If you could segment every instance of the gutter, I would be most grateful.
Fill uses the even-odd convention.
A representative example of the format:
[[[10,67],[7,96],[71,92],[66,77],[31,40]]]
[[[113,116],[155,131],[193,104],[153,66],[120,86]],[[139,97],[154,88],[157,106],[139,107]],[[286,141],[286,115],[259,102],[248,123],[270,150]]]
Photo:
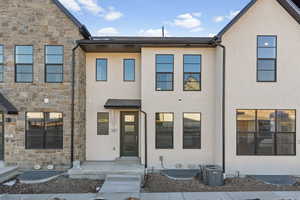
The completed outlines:
[[[215,45],[220,47],[223,49],[223,53],[222,70],[222,165],[223,173],[225,173],[226,166],[225,168],[226,162],[225,145],[226,145],[225,140],[225,122],[226,102],[226,89],[225,91],[226,83],[226,47],[220,43],[222,43],[222,41],[220,38],[216,37],[214,43],[215,41]]]
[[[75,122],[74,122],[75,104],[75,68],[76,64],[75,57],[76,57],[75,52],[76,50],[79,46],[79,44],[75,44],[77,45],[72,49],[72,92],[71,97],[72,95],[71,106],[71,157],[70,155],[71,161],[71,168],[73,167],[74,155],[74,126]]]
[[[144,129],[145,133],[145,150],[144,148],[145,153],[144,157],[145,161],[145,168],[146,170],[148,166],[147,162],[148,164],[147,149],[147,113],[144,111],[140,109],[140,113],[141,112],[143,113],[145,117],[145,122],[144,127],[145,131]]]

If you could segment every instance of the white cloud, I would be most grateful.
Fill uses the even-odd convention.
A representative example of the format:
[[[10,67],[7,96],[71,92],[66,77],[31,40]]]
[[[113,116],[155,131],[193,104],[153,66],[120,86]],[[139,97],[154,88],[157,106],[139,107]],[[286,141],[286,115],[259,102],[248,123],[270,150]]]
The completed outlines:
[[[84,6],[84,8],[88,10],[89,12],[90,10],[93,14],[97,14],[104,11],[104,10],[101,6],[97,4],[96,0],[77,0],[80,4]]]
[[[162,37],[162,29],[149,29],[145,30],[143,29],[139,31],[139,35],[143,36],[158,37]],[[165,28],[165,36],[170,36],[168,31]]]
[[[202,13],[200,12],[195,12],[191,14],[197,17],[201,17],[202,15]]]
[[[115,10],[114,7],[110,7],[108,12],[104,15],[104,19],[106,19],[108,21],[113,21],[118,19],[122,17],[124,15],[120,12]]]
[[[198,28],[191,29],[190,32],[199,32],[205,30],[201,27],[196,27]]]
[[[74,0],[60,0],[61,3],[65,5],[68,9],[75,11],[79,11],[81,10],[79,4]]]
[[[213,21],[217,23],[220,22],[224,21],[225,17],[223,16],[216,16],[218,17],[214,17]]]
[[[198,27],[201,25],[201,21],[197,18],[198,17],[190,13],[185,13],[187,14],[182,14],[177,16],[177,17],[174,21],[174,25],[176,25],[176,26],[188,29],[190,29]]]
[[[217,35],[214,33],[209,33],[209,37],[213,37]]]
[[[118,30],[116,28],[112,27],[106,27],[104,28],[103,28],[97,31],[96,34],[98,36],[108,36],[115,35],[119,34]]]
[[[230,15],[225,16],[229,19],[233,19],[240,11],[240,10],[233,11],[231,10],[229,14]]]

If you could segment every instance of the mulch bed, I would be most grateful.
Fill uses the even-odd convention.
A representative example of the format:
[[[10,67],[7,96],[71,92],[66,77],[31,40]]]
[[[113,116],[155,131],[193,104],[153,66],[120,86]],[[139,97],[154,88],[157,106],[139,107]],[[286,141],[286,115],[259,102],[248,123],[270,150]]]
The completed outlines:
[[[24,184],[17,182],[15,185],[11,186],[6,186],[2,184],[0,184],[0,194],[6,193],[9,194],[48,194],[71,193],[96,193],[96,189],[97,187],[101,187],[103,183],[103,181],[99,180],[77,179],[71,179],[66,176],[61,176],[57,178],[45,183],[33,184]]]
[[[226,178],[224,186],[212,187],[207,186],[202,183],[196,178],[192,180],[186,181],[181,181],[183,180],[178,181],[170,179],[163,175],[153,173],[155,174],[150,174],[144,188],[143,187],[143,192],[217,192],[217,191],[221,192],[248,191],[300,191],[300,179],[297,180],[297,184],[290,186],[280,186],[268,184],[262,182],[250,177],[240,178]]]

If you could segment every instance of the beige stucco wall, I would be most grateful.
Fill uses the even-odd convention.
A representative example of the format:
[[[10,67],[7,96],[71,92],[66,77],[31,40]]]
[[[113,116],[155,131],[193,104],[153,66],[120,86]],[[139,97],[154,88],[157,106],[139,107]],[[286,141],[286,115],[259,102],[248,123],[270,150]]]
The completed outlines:
[[[87,160],[114,160],[120,156],[120,110],[108,110],[104,108],[105,103],[109,98],[120,99],[141,99],[141,94],[140,89],[141,85],[140,66],[140,54],[136,53],[86,53],[86,97],[87,95],[86,104],[86,156]],[[130,59],[128,58],[136,59],[135,68],[135,82],[129,82],[123,81],[123,59]],[[109,112],[109,135],[97,135],[97,112]],[[107,70],[108,69],[107,81],[96,81],[96,58],[106,58],[108,62]],[[140,141],[142,138],[140,135]]]
[[[169,168],[173,168],[181,164],[183,168],[194,167],[200,164],[214,163],[214,156],[215,134],[215,68],[215,48],[142,48],[142,109],[148,113],[148,163],[149,167],[161,168],[161,164],[159,159],[160,155],[164,157],[164,165]],[[169,149],[165,150],[159,149],[155,149],[155,112],[174,112],[174,149]],[[174,91],[155,91],[155,54],[174,54]],[[202,54],[202,91],[183,91],[183,54]],[[188,149],[183,149],[183,135],[182,131],[183,117],[184,112],[202,112],[201,149],[192,150]]]
[[[300,83],[299,75],[300,73],[299,52],[300,46],[300,26],[276,1],[270,0],[260,0],[223,36],[223,43],[227,48],[227,54],[226,91],[227,95],[226,100],[226,171],[229,173],[239,171],[244,174],[300,174],[300,140],[299,129],[297,133],[296,145],[297,149],[297,156],[236,156],[236,109],[260,109],[264,108],[273,109],[296,109],[299,117],[300,103],[300,94],[298,90]],[[256,39],[257,35],[277,35],[278,44],[277,79],[277,83],[260,83],[256,82]],[[297,128],[300,122],[300,118],[297,116]]]

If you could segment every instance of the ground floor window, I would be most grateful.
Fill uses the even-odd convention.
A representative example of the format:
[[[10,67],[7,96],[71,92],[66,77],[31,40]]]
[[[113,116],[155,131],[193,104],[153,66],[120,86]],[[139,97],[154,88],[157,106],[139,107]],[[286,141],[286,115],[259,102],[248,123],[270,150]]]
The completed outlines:
[[[97,135],[109,135],[109,113],[107,112],[101,112],[97,113]]]
[[[201,114],[199,113],[184,113],[183,116],[183,148],[186,149],[200,149],[201,147]]]
[[[296,110],[237,110],[237,155],[296,155]]]
[[[174,120],[173,113],[156,113],[156,148],[159,149],[172,149],[173,147],[173,134]]]
[[[63,114],[55,112],[26,112],[26,149],[63,149]]]

